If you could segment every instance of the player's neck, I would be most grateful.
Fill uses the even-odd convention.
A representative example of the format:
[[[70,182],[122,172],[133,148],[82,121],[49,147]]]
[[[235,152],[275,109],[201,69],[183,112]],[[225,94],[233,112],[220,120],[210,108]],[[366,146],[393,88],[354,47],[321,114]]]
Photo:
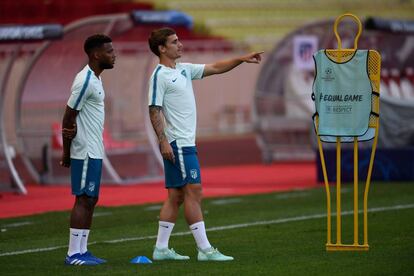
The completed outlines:
[[[164,56],[162,56],[160,57],[160,61],[159,63],[167,67],[175,69],[176,67],[176,61],[172,59],[170,59]]]
[[[92,71],[95,73],[96,77],[100,78],[99,77],[101,73],[102,73],[103,69],[101,69],[99,65],[93,62],[89,62],[88,64]]]

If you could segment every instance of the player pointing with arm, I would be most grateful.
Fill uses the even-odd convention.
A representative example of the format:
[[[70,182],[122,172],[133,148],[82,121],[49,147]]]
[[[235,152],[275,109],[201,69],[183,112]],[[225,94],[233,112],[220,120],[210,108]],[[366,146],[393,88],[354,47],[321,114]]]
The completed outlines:
[[[159,57],[159,63],[154,70],[149,83],[149,110],[151,122],[157,136],[164,163],[165,183],[168,193],[168,197],[161,210],[157,239],[153,254],[153,260],[186,260],[190,257],[180,255],[168,247],[169,239],[177,218],[179,208],[184,202],[184,210],[185,218],[188,224],[197,244],[199,261],[231,261],[233,257],[223,255],[215,248],[211,246],[207,237],[201,208],[202,192],[200,170],[195,143],[196,123],[196,106],[192,84],[192,80],[227,72],[243,63],[260,63],[262,52],[256,52],[235,58],[216,62],[211,64],[205,64],[177,63],[176,60],[182,56],[183,46],[173,29],[163,28],[152,32],[148,42],[152,52]]]

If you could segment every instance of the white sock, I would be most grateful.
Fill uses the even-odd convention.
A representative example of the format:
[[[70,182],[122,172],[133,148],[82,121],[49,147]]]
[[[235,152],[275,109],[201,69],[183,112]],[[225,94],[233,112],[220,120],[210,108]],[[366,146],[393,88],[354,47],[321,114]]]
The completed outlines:
[[[159,226],[157,239],[156,243],[156,247],[159,249],[168,248],[169,238],[175,224],[170,222],[163,221],[159,221]]]
[[[87,251],[87,246],[88,238],[90,231],[89,229],[83,229],[83,230],[80,246],[80,253],[83,254],[87,252],[88,250]]]
[[[71,256],[77,253],[80,253],[80,249],[81,241],[83,230],[81,229],[70,228],[69,246],[68,251],[68,256]]]
[[[201,221],[190,225],[190,229],[194,237],[198,247],[199,248],[203,250],[210,248],[211,248],[211,245],[208,240],[206,233],[204,221]]]

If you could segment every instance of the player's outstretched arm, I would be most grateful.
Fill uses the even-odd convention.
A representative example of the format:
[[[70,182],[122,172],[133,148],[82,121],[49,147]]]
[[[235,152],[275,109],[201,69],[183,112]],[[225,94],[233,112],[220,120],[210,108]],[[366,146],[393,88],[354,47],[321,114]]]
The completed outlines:
[[[244,62],[249,63],[255,63],[257,64],[261,62],[261,55],[265,52],[253,52],[251,53],[246,55],[231,59],[218,61],[214,63],[210,64],[206,64],[204,70],[203,77],[210,76],[210,75],[219,74],[227,72],[231,70],[239,65]]]
[[[153,105],[152,105],[150,106],[149,107],[149,113],[151,122],[158,139],[161,154],[163,158],[169,160],[174,163],[175,159],[173,151],[170,144],[169,145],[168,140],[165,134],[164,129],[163,118],[162,120],[161,113],[162,107]]]
[[[78,115],[78,111],[73,109],[68,106],[67,105],[65,112],[62,123],[62,129],[63,149],[63,153],[62,158],[60,162],[60,165],[66,167],[70,167],[70,148],[72,139],[76,136],[77,131],[76,122],[76,116]]]

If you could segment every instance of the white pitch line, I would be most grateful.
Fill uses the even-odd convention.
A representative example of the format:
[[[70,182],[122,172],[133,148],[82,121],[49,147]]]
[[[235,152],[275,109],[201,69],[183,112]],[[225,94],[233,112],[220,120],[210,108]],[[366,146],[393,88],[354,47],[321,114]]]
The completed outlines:
[[[301,192],[299,193],[285,193],[279,194],[274,197],[277,199],[288,199],[293,198],[306,197],[311,195],[311,193],[309,192]]]
[[[162,207],[162,205],[151,205],[153,206],[149,206],[144,209],[144,210],[149,211],[157,211],[161,209]]]
[[[56,246],[52,247],[42,248],[30,249],[19,251],[11,252],[7,252],[0,254],[0,256],[5,256],[18,255],[23,254],[34,253],[41,252],[50,251],[66,247],[68,246]]]
[[[242,202],[242,199],[238,198],[232,198],[230,199],[219,199],[211,201],[210,203],[214,205],[225,205],[229,204],[238,203]]]
[[[30,225],[34,223],[30,221],[24,221],[22,222],[18,222],[9,224],[1,225],[1,227],[7,228],[18,227],[28,225]]]
[[[249,227],[253,226],[275,224],[279,224],[288,222],[301,221],[321,218],[326,217],[326,213],[318,214],[279,219],[263,221],[259,221],[248,223],[236,224],[224,226],[212,227],[205,230],[209,232]],[[24,254],[41,252],[50,251],[58,249],[67,247],[67,245],[58,246],[43,248],[28,249],[26,250],[9,252],[1,253],[0,257],[4,256],[8,256]],[[99,242],[94,242],[88,244],[90,245],[100,243],[120,243],[122,242],[155,239],[158,236],[152,235],[150,236],[146,236],[126,238],[105,241]],[[384,207],[378,207],[369,209],[368,212],[381,212],[385,211],[396,210],[409,209],[414,208],[414,204],[408,204],[404,205],[399,205]],[[184,232],[180,232],[174,233],[170,236],[180,236],[192,234],[189,230]],[[349,215],[353,214],[353,211],[344,211],[341,215]],[[359,210],[359,213],[362,213],[362,210]],[[333,217],[336,213],[332,213]]]
[[[98,213],[94,213],[93,216],[93,217],[97,217],[108,216],[112,215],[112,212],[96,212]]]

